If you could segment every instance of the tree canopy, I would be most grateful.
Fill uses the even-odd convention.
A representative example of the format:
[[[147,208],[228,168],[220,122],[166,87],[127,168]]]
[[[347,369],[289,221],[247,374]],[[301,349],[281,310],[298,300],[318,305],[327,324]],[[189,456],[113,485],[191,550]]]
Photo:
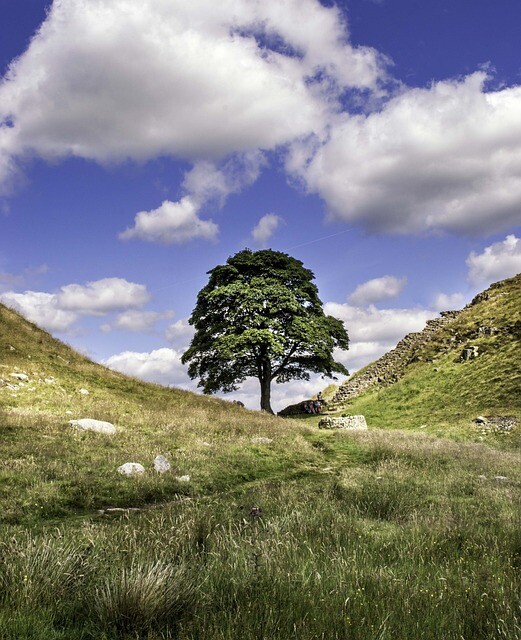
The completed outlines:
[[[293,379],[309,379],[310,372],[319,373],[331,378],[336,372],[348,375],[345,366],[333,360],[333,349],[338,348],[348,350],[348,336],[342,322],[334,317],[325,315],[312,272],[304,267],[302,262],[284,253],[271,250],[253,251],[246,249],[229,258],[225,265],[220,265],[209,271],[209,282],[198,294],[196,306],[189,321],[195,328],[195,334],[189,347],[182,357],[182,363],[189,363],[188,373],[193,378],[200,378],[199,385],[205,393],[234,391],[248,377],[259,378],[261,391],[261,409],[271,412],[271,382],[283,383]]]

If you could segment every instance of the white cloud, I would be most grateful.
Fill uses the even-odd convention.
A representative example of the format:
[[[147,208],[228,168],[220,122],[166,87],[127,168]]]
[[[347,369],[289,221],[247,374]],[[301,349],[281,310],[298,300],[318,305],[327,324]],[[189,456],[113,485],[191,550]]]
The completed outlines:
[[[350,337],[350,347],[347,353],[338,353],[337,356],[351,373],[376,359],[394,347],[408,333],[420,331],[425,327],[427,320],[437,316],[436,311],[419,308],[389,309],[377,309],[374,305],[364,308],[356,307],[349,304],[342,304],[329,302],[324,305],[324,310],[327,315],[331,315],[343,321]]]
[[[190,171],[185,174],[183,187],[194,202],[202,205],[209,201],[217,201],[221,207],[230,194],[238,193],[243,189],[256,181],[262,169],[267,163],[264,154],[259,151],[252,152],[235,155],[220,166],[216,162],[204,161],[197,161]]]
[[[61,287],[60,292],[57,296],[57,305],[63,309],[89,315],[102,315],[109,312],[130,308],[141,307],[149,301],[150,297],[145,286],[127,281],[121,278],[106,278],[97,281],[89,282],[85,285],[72,284]]]
[[[74,156],[105,162],[148,159],[166,154],[191,159],[224,157],[232,153],[275,148],[300,136],[323,131],[327,112],[331,110],[330,99],[346,87],[376,88],[384,60],[373,49],[348,45],[347,32],[338,9],[325,7],[317,0],[266,0],[262,2],[197,0],[144,0],[136,4],[135,0],[54,0],[48,16],[24,54],[13,62],[0,89],[0,151],[0,178],[13,173],[12,157],[37,155],[46,158]]]
[[[31,321],[51,331],[68,331],[81,315],[101,316],[118,310],[131,309],[144,305],[151,298],[145,286],[127,281],[120,278],[107,278],[101,280],[89,282],[85,285],[71,284],[61,287],[57,293],[26,291],[22,293],[17,293],[10,291],[0,294],[0,300],[21,313]],[[110,325],[104,325],[103,330],[110,330]]]
[[[200,206],[190,196],[186,196],[178,202],[164,201],[161,206],[154,210],[140,212],[136,215],[134,227],[129,228],[120,234],[120,239],[126,240],[134,238],[152,242],[159,242],[165,244],[180,244],[198,238],[209,240],[215,240],[218,233],[218,227],[210,220],[201,220],[198,216]]]
[[[28,291],[23,293],[7,292],[0,295],[0,300],[4,303],[20,313],[29,320],[50,331],[67,331],[75,323],[78,318],[77,314],[69,310],[63,310],[59,305],[58,299],[56,295],[42,292]]]
[[[407,278],[399,278],[389,275],[370,280],[356,287],[355,291],[348,298],[349,303],[356,306],[361,306],[378,303],[384,300],[395,298],[402,292],[407,282]]]
[[[113,325],[103,325],[102,330],[106,332],[111,330],[116,329],[134,332],[149,332],[154,330],[156,323],[162,320],[172,318],[174,314],[170,311],[162,313],[151,311],[146,311],[130,309],[118,315]]]
[[[467,259],[466,263],[469,269],[468,278],[471,284],[477,286],[483,286],[502,279],[513,276],[521,272],[521,240],[514,235],[508,235],[503,241],[495,243],[485,248],[483,252],[479,254],[472,252]]]
[[[271,213],[262,216],[259,221],[252,231],[252,236],[255,242],[264,247],[266,243],[270,238],[283,221],[281,217]]]
[[[431,307],[434,310],[440,311],[462,309],[466,302],[465,296],[461,293],[455,293],[451,294],[439,293],[436,297]]]
[[[176,346],[180,349],[186,348],[190,342],[194,334],[195,330],[193,326],[189,324],[187,319],[180,319],[174,323],[170,324],[165,331],[165,336],[168,342]]]
[[[331,216],[348,221],[358,221],[375,231],[410,233],[442,229],[463,232],[494,231],[518,222],[521,203],[521,86],[486,93],[484,86],[486,75],[480,71],[461,81],[439,82],[426,89],[406,89],[372,114],[352,116],[344,113],[331,122],[330,136],[325,144],[311,147],[296,146],[287,161],[287,169],[303,180],[309,190],[318,193],[327,203]]]
[[[126,351],[112,356],[101,363],[110,368],[145,381],[152,382],[168,386],[175,386],[187,389],[195,389],[197,382],[192,382],[186,373],[187,369],[181,362],[181,352],[168,348],[162,348],[149,352],[138,352]]]

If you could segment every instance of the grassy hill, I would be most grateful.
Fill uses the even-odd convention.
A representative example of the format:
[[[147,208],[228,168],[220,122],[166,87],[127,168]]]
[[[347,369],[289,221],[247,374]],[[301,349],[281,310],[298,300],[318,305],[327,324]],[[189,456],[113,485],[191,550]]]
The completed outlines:
[[[382,640],[488,640],[521,638],[520,586],[521,544],[519,521],[521,455],[504,449],[504,441],[462,442],[420,432],[377,428],[355,433],[323,432],[304,422],[282,419],[243,409],[220,400],[140,382],[94,364],[0,304],[0,640],[167,639]],[[113,422],[118,431],[112,436],[73,429],[68,420],[87,417]],[[144,475],[123,477],[116,468],[128,461],[144,464]],[[160,453],[171,462],[173,471],[159,475],[151,462]]]
[[[520,429],[506,430],[513,424],[521,425],[521,275],[495,284],[479,295],[460,314],[443,326],[413,353],[412,361],[403,363],[401,377],[392,384],[382,384],[357,397],[347,399],[338,410],[342,413],[364,414],[371,425],[382,428],[416,429],[421,428],[436,434],[468,439],[484,438],[509,447],[521,446]],[[461,359],[463,349],[477,346],[478,357],[465,361]],[[479,415],[489,419],[488,425],[477,427],[474,421]],[[352,378],[365,375],[363,370]]]

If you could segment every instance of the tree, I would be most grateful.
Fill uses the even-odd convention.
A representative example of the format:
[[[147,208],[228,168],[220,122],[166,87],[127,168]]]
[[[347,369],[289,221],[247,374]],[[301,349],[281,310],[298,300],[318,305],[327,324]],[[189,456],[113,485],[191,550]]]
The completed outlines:
[[[272,380],[281,383],[294,379],[309,380],[309,372],[321,373],[332,379],[334,371],[348,375],[346,368],[340,363],[334,361],[332,356],[334,347],[347,350],[349,342],[347,333],[341,321],[324,313],[312,272],[304,267],[302,262],[286,254],[271,250],[253,251],[246,249],[229,258],[225,265],[220,265],[209,271],[209,282],[198,294],[196,306],[189,321],[195,328],[195,334],[189,347],[182,357],[182,363],[189,363],[188,372],[191,378],[200,378],[199,385],[205,393],[234,391],[247,377],[256,377],[260,380],[261,408],[273,414],[270,401]]]

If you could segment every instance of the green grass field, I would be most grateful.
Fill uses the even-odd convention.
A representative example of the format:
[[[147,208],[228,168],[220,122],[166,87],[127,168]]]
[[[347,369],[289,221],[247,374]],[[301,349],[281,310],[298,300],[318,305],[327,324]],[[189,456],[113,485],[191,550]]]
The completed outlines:
[[[97,366],[0,305],[0,640],[91,640],[134,639],[225,640],[470,640],[521,639],[521,533],[520,529],[521,463],[518,432],[483,435],[467,417],[486,406],[486,387],[480,387],[471,408],[461,407],[453,393],[440,408],[438,399],[449,392],[436,377],[430,403],[416,398],[428,388],[432,365],[421,365],[415,375],[380,393],[357,400],[356,411],[366,414],[370,428],[366,433],[317,430],[314,418],[301,421],[276,418],[213,399],[139,382]],[[118,432],[111,436],[74,430],[68,420],[84,416],[115,423]],[[116,468],[127,461],[144,464],[144,476],[123,477]],[[158,475],[151,464],[158,453],[168,457],[173,471]],[[448,386],[451,370],[462,373],[461,365],[439,359]],[[474,371],[467,385],[480,385],[481,375]],[[14,371],[28,376],[21,386],[11,375]],[[442,418],[461,408],[461,421]],[[418,424],[424,402],[428,425]]]

